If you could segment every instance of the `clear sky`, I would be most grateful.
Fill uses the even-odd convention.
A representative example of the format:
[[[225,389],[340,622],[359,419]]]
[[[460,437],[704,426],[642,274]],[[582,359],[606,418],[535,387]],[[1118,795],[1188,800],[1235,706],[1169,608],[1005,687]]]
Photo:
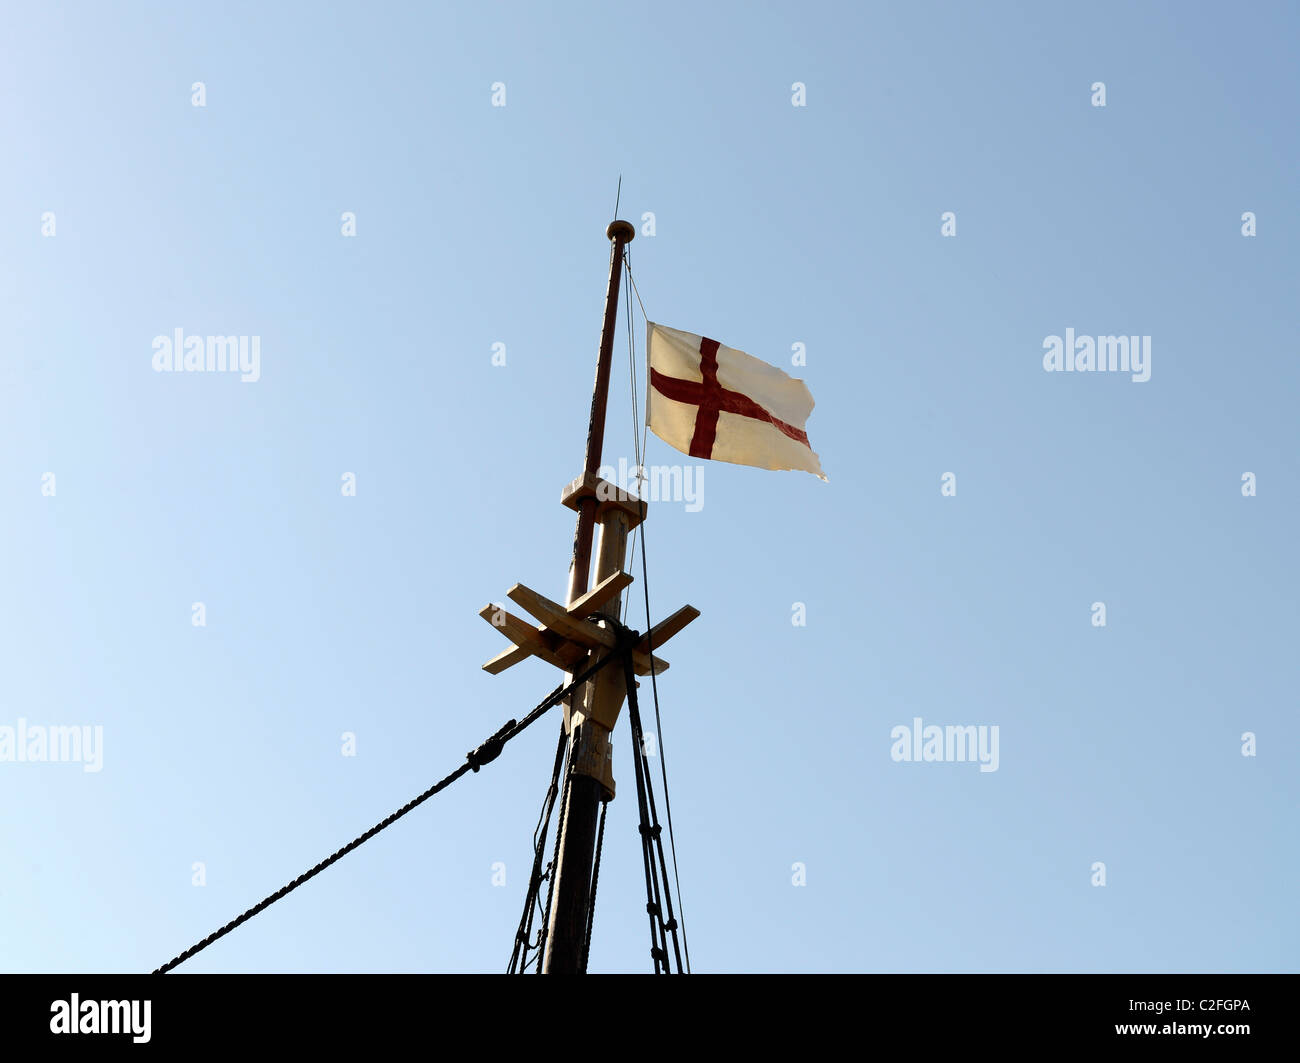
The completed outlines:
[[[581,468],[618,175],[637,283],[651,319],[720,340],[804,378],[818,403],[807,428],[830,479],[708,463],[701,505],[661,501],[646,525],[655,618],[689,601],[704,615],[662,653],[673,665],[659,685],[691,954],[697,971],[1295,971],[1297,964],[1296,758],[1297,286],[1297,12],[1289,4],[696,4],[29,4],[0,15],[0,487],[3,491],[0,727],[100,726],[102,764],[0,762],[0,960],[4,970],[151,970],[285,883],[453,769],[470,748],[553,689],[553,669],[533,660],[493,678],[479,669],[504,643],[475,613],[517,581],[562,598],[574,529],[559,491]],[[507,964],[558,726],[556,718],[181,969],[193,971],[502,971]],[[626,718],[621,721],[591,969],[650,969]],[[260,375],[155,372],[153,342],[175,333],[259,337]],[[1150,375],[1044,371],[1044,341],[1074,334],[1150,336]],[[999,764],[894,761],[892,729],[922,725],[998,727]],[[605,455],[632,455],[626,337],[620,326]],[[696,464],[651,437],[652,464]]]

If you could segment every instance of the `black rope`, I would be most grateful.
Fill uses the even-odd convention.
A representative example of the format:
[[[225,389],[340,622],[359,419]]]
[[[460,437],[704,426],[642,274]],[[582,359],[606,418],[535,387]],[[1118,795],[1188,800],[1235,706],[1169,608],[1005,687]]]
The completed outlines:
[[[687,974],[691,971],[683,898],[680,883],[666,767],[666,755],[664,751],[663,731],[660,713],[654,658],[654,648],[652,630],[647,630],[647,652],[650,659],[650,674],[657,731],[658,752],[661,769],[675,885],[681,913],[681,938],[685,953]],[[642,522],[640,526],[641,554],[647,629],[651,629],[644,516],[645,502],[642,506]],[[630,700],[635,696],[630,694]]]
[[[566,728],[562,721],[559,731],[556,755],[551,783],[548,793],[548,804],[545,821],[534,834],[534,873],[531,887],[533,895],[533,907],[530,911],[526,937],[532,939],[532,921],[536,914],[544,918],[536,940],[530,947],[538,954],[534,957],[539,968],[547,930],[544,910],[540,898],[541,883],[550,879],[555,866],[553,862],[542,868],[546,842],[549,832],[550,822],[561,787],[561,777],[567,757],[567,737]],[[529,964],[526,955],[520,973],[525,972]],[[525,955],[530,946],[525,944]]]
[[[407,814],[469,771],[477,772],[482,766],[497,758],[505,744],[542,716],[545,712],[619,656],[615,653],[610,653],[578,677],[567,688],[562,684],[520,721],[510,720],[490,738],[466,756],[466,763],[361,835],[280,889],[154,971],[153,974],[165,974],[229,933],[308,881],[393,823]]]
[[[552,776],[534,834],[534,858],[523,910],[512,951],[507,973],[523,973],[529,965],[528,953],[534,947],[531,943],[533,919],[540,906],[538,900],[541,883],[545,877],[542,866],[545,840],[549,831],[549,825],[558,791],[560,775],[563,767],[566,743],[565,729],[561,725]]]
[[[588,916],[584,942],[583,957],[583,971],[586,972],[589,956],[593,925],[600,867],[607,812],[609,801],[605,799],[602,803],[589,897]]]
[[[678,972],[684,971],[672,900],[672,893],[668,886],[668,869],[662,841],[662,830],[658,822],[649,767],[646,755],[631,656],[629,651],[623,661],[628,696],[629,718],[634,740],[634,763],[637,767],[638,790],[644,789],[644,797],[638,792],[639,801],[648,812],[648,816],[643,813],[640,830],[648,864],[653,864],[657,854],[657,867],[652,868],[649,874],[654,889],[646,904],[653,918],[658,921],[662,946],[657,961],[661,959],[666,972],[671,970],[667,954],[667,938],[671,935]],[[628,642],[628,647],[635,644],[636,634],[631,632]],[[659,888],[659,875],[661,871],[663,879],[662,895]],[[667,920],[662,905],[666,907]]]
[[[653,694],[660,762],[673,866],[673,876],[681,913],[682,944],[685,950],[687,973],[691,969],[678,862],[675,846],[675,835],[667,777],[662,724],[658,699],[656,673],[653,661],[654,646],[652,634],[648,631],[646,636],[651,663],[650,675]],[[648,317],[635,283],[630,262],[630,248],[625,248],[624,263],[628,281],[626,288],[626,327],[629,340],[629,364],[633,412],[633,433],[634,453],[638,468],[644,473],[645,428],[638,431],[640,410],[637,394],[637,379],[632,326],[631,296],[634,292],[648,329]],[[647,629],[652,627],[648,584],[648,571],[645,535],[646,500],[641,501],[640,545]],[[630,560],[635,563],[637,548],[637,538],[633,537]],[[624,619],[626,605],[620,609],[620,620]],[[637,494],[641,494],[639,483]]]
[[[547,874],[548,882],[548,889],[536,959],[536,974],[542,973],[547,937],[549,932],[550,914],[555,896],[556,872],[559,862],[561,843],[566,823],[569,800],[569,791],[568,780],[573,761],[573,753],[576,743],[576,739],[569,742],[567,759],[564,772],[564,781],[561,787],[560,810],[552,858]]]
[[[631,649],[638,634],[619,625],[620,644],[624,652],[623,662],[634,748],[633,762],[635,771],[639,821],[638,830],[641,842],[647,900],[646,905],[651,935],[651,955],[656,973],[668,973],[665,930],[662,915],[662,902],[658,873],[654,865],[654,855],[651,843],[651,815],[646,796],[645,767],[643,763],[643,736],[640,731],[639,715],[636,711],[635,692],[636,688]]]

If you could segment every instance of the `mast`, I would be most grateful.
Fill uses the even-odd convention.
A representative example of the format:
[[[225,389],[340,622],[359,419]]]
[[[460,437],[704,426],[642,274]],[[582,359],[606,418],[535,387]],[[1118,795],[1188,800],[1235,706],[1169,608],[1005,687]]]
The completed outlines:
[[[579,674],[618,654],[636,675],[663,674],[669,664],[651,653],[700,615],[693,606],[684,606],[640,636],[632,632],[633,645],[620,641],[619,606],[622,593],[634,580],[623,570],[629,533],[646,517],[646,502],[599,477],[624,248],[635,236],[632,224],[616,219],[605,232],[612,245],[604,313],[582,474],[563,489],[560,502],[578,514],[565,604],[559,604],[518,582],[506,594],[539,622],[537,626],[506,611],[500,603],[490,603],[478,613],[513,644],[483,665],[484,670],[494,675],[533,656],[563,671],[568,687]],[[591,886],[600,806],[615,797],[610,736],[627,693],[625,668],[614,665],[598,671],[564,701],[564,725],[568,738],[568,767],[562,782],[557,859],[552,871],[551,895],[542,973],[585,973],[591,909]],[[600,527],[594,577],[589,581],[596,525]]]
[[[584,973],[586,965],[585,948],[597,819],[601,801],[613,798],[612,787],[607,792],[599,777],[585,772],[609,761],[609,732],[592,718],[574,727],[571,707],[565,714],[570,733],[569,762],[572,767],[565,780],[562,804],[563,813],[558,861],[553,873],[551,915],[544,958],[544,973]],[[612,355],[625,246],[635,237],[635,228],[626,221],[614,220],[605,231],[612,244],[608,283],[586,445],[583,481],[596,478],[601,462]],[[594,494],[574,499],[578,512],[573,554],[569,572],[567,605],[572,607],[588,589],[589,569],[597,500]],[[585,688],[584,704],[598,692],[595,679]],[[626,542],[627,521],[620,521],[622,534],[614,536]],[[621,572],[624,552],[620,548],[615,571]],[[612,684],[599,682],[599,692],[604,696]],[[618,595],[611,599],[617,613]],[[602,546],[607,533],[602,525]]]

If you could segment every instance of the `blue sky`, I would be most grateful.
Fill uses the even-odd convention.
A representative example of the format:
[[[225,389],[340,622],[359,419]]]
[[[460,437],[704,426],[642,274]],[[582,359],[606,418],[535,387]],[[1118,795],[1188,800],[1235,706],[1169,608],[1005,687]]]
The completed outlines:
[[[1296,459],[1296,13],[1290,6],[847,4],[11,6],[0,33],[0,284],[0,483],[5,497],[0,724],[102,726],[103,765],[0,762],[0,969],[149,971],[292,878],[456,767],[466,751],[551,690],[557,677],[535,660],[492,678],[479,669],[503,644],[475,613],[517,581],[562,598],[573,528],[558,493],[581,469],[616,182],[637,235],[631,261],[651,319],[737,347],[804,378],[818,403],[807,428],[830,479],[708,463],[698,512],[671,500],[652,507],[646,538],[656,619],[689,601],[703,616],[670,645],[660,691],[691,955],[698,971],[1280,971],[1296,969]],[[510,953],[558,723],[543,721],[472,775],[183,967],[190,971],[501,971]],[[591,969],[649,970],[627,723],[621,723]],[[260,337],[260,379],[152,371],[152,342],[174,332]],[[1151,378],[1043,371],[1043,340],[1064,333],[1151,336]],[[927,724],[998,726],[1000,765],[894,762],[890,729],[919,717]],[[625,336],[620,323],[605,456],[632,455]],[[652,464],[694,464],[652,437]],[[638,577],[630,622],[645,627]]]

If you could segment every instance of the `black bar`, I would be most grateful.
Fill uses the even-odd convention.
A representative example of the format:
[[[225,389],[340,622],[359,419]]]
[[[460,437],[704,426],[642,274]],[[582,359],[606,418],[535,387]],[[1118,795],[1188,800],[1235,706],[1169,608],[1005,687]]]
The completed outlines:
[[[1082,1048],[1111,1049],[1130,1041],[1145,1058],[1178,1058],[1200,1044],[1218,1056],[1247,1057],[1265,1048],[1273,1059],[1295,1046],[1297,1027],[1294,1001],[1300,982],[1296,975],[1003,975],[693,976],[706,982],[646,977],[610,991],[636,993],[635,1007],[613,1008],[606,1033],[612,1044],[642,1043],[661,1035],[666,1047],[693,1040],[692,1056],[736,1058],[740,1045],[755,1041],[770,1055],[784,1037],[808,1053],[843,1048],[846,1058],[897,1051],[901,1058],[928,1059],[949,1048],[992,1058],[1071,1058]],[[173,1050],[320,1046],[334,1056],[353,1045],[368,1052],[411,1045],[448,1058],[481,1058],[484,1053],[523,1054],[573,1005],[563,981],[486,976],[412,975],[178,975],[0,975],[0,1034],[7,1059],[44,1058],[34,1053],[68,1044],[95,1052],[114,1040],[128,1048]],[[102,1001],[134,1002],[140,1020],[149,1001],[148,1042],[134,1043],[134,1033],[53,1032],[70,1014],[75,993],[79,1027],[106,1014]],[[1191,1025],[1211,1027],[1211,1033],[1178,1031]]]

